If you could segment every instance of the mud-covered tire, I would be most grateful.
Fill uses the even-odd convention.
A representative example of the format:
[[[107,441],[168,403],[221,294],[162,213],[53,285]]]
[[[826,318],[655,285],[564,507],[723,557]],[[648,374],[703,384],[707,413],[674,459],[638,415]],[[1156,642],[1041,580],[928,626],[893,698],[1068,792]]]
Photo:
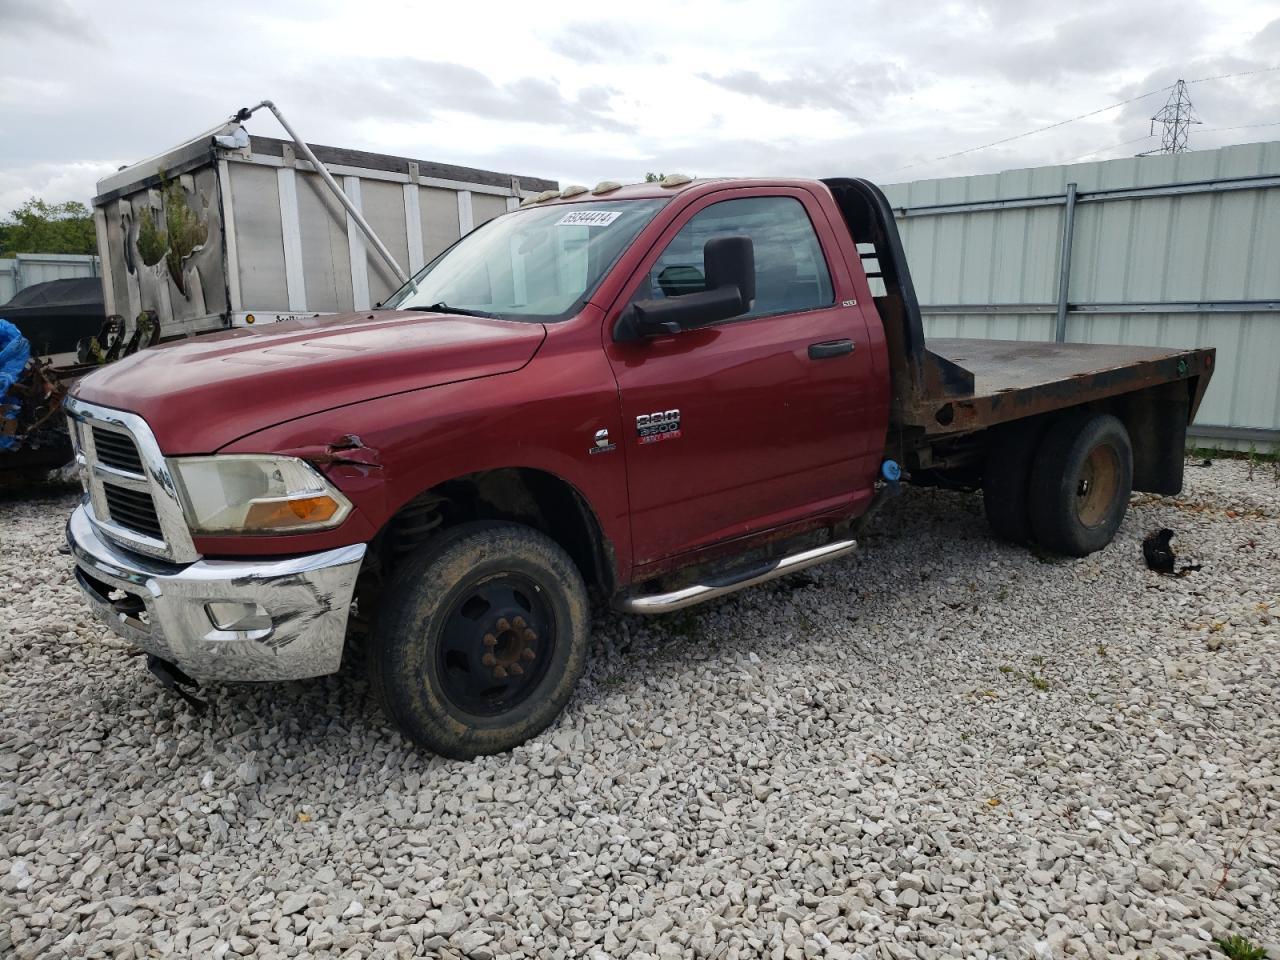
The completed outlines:
[[[995,428],[987,454],[983,475],[983,496],[984,510],[989,526],[996,537],[1014,543],[1025,544],[1032,538],[1029,505],[1030,476],[1036,453],[1047,423],[1043,418],[1016,422]]]
[[[1082,412],[1061,416],[1050,425],[1038,448],[1032,469],[1029,493],[1031,528],[1035,540],[1046,549],[1070,556],[1081,557],[1101,549],[1111,542],[1126,512],[1132,488],[1132,447],[1125,425],[1113,415]]]
[[[384,593],[369,651],[369,674],[385,710],[404,734],[437,754],[461,760],[509,750],[545,729],[563,709],[584,669],[588,646],[589,609],[585,585],[573,561],[559,545],[538,531],[513,523],[476,522],[461,525],[441,534],[403,564]]]

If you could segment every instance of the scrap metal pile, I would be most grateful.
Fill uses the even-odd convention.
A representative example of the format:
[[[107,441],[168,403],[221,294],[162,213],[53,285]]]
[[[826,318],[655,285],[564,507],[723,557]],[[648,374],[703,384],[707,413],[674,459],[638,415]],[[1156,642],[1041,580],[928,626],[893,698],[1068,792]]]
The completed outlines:
[[[30,345],[14,325],[0,319],[0,468],[35,466],[55,466],[69,458],[69,443],[64,419],[58,415],[69,381],[62,378],[49,361],[31,356]]]
[[[62,466],[71,459],[71,449],[65,419],[61,414],[62,402],[71,383],[96,366],[116,360],[159,341],[159,325],[152,311],[145,311],[138,319],[131,336],[126,337],[125,323],[119,316],[109,316],[97,336],[83,338],[77,345],[77,364],[58,368],[51,360],[33,355],[31,345],[14,324],[0,318],[0,472]]]

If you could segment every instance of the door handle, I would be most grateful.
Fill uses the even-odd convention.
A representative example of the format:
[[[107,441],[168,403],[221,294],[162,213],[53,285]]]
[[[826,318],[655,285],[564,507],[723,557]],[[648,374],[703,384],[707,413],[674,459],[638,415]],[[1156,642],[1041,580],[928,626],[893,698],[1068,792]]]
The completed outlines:
[[[841,339],[811,344],[808,348],[808,355],[810,359],[815,360],[837,357],[853,353],[856,344],[850,339]]]

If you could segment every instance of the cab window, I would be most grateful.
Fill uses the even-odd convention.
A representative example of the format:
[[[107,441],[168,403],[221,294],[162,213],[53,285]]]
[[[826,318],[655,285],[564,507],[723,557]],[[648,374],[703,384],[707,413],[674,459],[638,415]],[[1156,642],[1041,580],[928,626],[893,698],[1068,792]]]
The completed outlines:
[[[834,302],[833,287],[816,233],[801,201],[791,197],[754,197],[720,201],[699,212],[682,228],[659,257],[635,295],[635,300],[658,299],[680,296],[706,290],[703,250],[708,240],[718,236],[748,236],[753,242],[757,294],[750,311],[733,321],[829,306]]]

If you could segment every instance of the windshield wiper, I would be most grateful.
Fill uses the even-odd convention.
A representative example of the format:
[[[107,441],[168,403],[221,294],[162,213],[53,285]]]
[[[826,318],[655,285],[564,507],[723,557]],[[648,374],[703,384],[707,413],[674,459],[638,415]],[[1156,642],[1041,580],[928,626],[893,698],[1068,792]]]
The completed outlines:
[[[497,314],[459,307],[451,306],[443,302],[438,302],[429,306],[418,306],[403,308],[409,310],[423,312],[431,312],[488,318],[496,318]]]

